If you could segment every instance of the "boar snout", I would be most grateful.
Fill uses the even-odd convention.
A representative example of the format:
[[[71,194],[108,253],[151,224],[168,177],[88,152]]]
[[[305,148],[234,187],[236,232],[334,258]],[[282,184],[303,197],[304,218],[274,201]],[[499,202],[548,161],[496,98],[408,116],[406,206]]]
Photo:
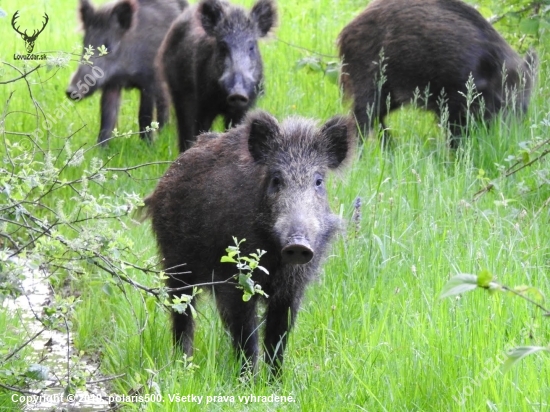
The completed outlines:
[[[226,99],[227,103],[231,106],[235,108],[241,109],[245,109],[249,102],[249,94],[247,91],[247,87],[243,74],[236,74],[233,80],[234,84],[228,88],[228,95]]]
[[[242,92],[237,91],[230,94],[227,98],[227,102],[231,107],[245,108],[249,102],[249,98]]]
[[[71,85],[66,89],[66,93],[67,97],[73,100],[76,99],[72,97],[73,93],[77,91],[77,89]]]
[[[286,246],[282,250],[282,257],[283,263],[292,264],[305,264],[310,262],[314,256],[314,252],[311,247],[308,241],[304,237],[300,236],[296,236],[290,238]]]

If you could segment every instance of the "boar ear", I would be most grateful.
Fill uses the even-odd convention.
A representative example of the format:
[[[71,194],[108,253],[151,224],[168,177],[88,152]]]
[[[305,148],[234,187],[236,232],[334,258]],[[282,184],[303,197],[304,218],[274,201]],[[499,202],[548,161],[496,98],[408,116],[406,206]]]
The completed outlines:
[[[124,0],[114,6],[113,10],[113,14],[115,15],[118,22],[120,26],[123,30],[128,30],[132,25],[134,18],[134,14],[136,10],[137,6],[134,0]]]
[[[260,0],[255,3],[250,13],[251,19],[256,22],[258,28],[260,32],[260,37],[266,36],[267,34],[276,23],[277,19],[277,11],[275,6],[271,0]]]
[[[208,35],[214,36],[215,32],[215,28],[222,19],[224,14],[223,5],[217,0],[205,0],[199,7],[199,11],[200,21],[203,28]]]
[[[80,18],[84,26],[85,27],[86,27],[92,18],[94,14],[94,8],[92,4],[87,0],[80,0]]]
[[[267,113],[262,111],[257,111],[248,116],[248,122],[250,125],[249,132],[248,145],[249,151],[256,162],[260,164],[266,164],[273,147],[273,141],[278,135],[280,131],[277,120]]]
[[[355,128],[349,117],[337,116],[327,121],[321,130],[322,137],[326,142],[328,161],[329,159],[328,167],[332,169],[338,168],[352,153],[355,139]]]

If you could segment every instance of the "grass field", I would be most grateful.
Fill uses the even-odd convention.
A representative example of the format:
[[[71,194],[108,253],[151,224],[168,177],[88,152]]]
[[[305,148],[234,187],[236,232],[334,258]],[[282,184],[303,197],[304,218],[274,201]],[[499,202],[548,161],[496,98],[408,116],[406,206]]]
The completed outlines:
[[[167,312],[130,286],[114,286],[111,276],[90,266],[87,274],[63,278],[63,292],[80,296],[73,322],[74,341],[80,350],[100,358],[103,375],[125,375],[111,382],[111,393],[126,394],[139,388],[141,394],[161,394],[164,402],[128,403],[127,410],[176,411],[223,410],[388,411],[550,411],[550,357],[541,355],[530,356],[504,375],[500,369],[507,347],[550,344],[549,321],[533,306],[515,296],[477,291],[442,300],[437,297],[449,278],[460,273],[476,274],[486,269],[505,285],[532,285],[549,295],[550,253],[548,163],[543,160],[499,182],[495,189],[474,201],[474,194],[508,165],[506,158],[520,153],[521,143],[538,137],[546,139],[550,131],[549,74],[545,42],[537,46],[540,62],[539,78],[527,119],[522,123],[499,123],[489,130],[478,126],[457,153],[451,153],[433,117],[419,110],[408,109],[392,115],[389,122],[396,144],[384,152],[374,140],[360,146],[354,163],[327,185],[332,209],[346,220],[347,230],[336,239],[317,282],[310,285],[288,347],[282,382],[270,385],[262,378],[244,384],[236,379],[239,363],[231,353],[230,341],[209,298],[200,299],[194,366],[186,366],[181,353],[173,349]],[[320,72],[295,69],[299,60],[312,54],[303,49],[336,56],[335,40],[338,33],[367,3],[359,0],[305,0],[299,3],[279,0],[280,23],[274,38],[262,43],[267,93],[257,104],[280,119],[295,114],[322,120],[349,110],[336,85]],[[68,68],[39,69],[24,80],[0,85],[0,113],[7,113],[0,128],[2,141],[26,141],[38,123],[29,89],[43,113],[53,113],[66,103],[65,90],[80,53],[82,37],[77,31],[76,1],[1,0],[0,6],[8,15],[0,20],[0,82],[20,76],[12,66],[23,67],[12,55],[24,52],[24,43],[11,28],[10,19],[15,10],[20,10],[20,23],[38,26],[44,10],[51,17],[47,28],[37,39],[35,52],[76,52]],[[99,127],[99,94],[70,107],[40,144],[54,151],[63,147],[69,135],[72,148],[89,148],[81,165],[67,169],[62,175],[70,180],[92,166],[93,158],[110,159],[109,167],[124,167],[174,159],[178,155],[174,118],[150,146],[136,136],[113,139],[106,148],[93,147]],[[150,165],[90,187],[91,193],[121,199],[131,191],[143,197],[151,192],[168,165]],[[137,225],[128,217],[124,221],[132,252],[144,260],[157,255],[149,223]],[[119,131],[137,130],[138,92],[125,92],[117,127]],[[0,331],[6,330],[5,343],[15,346],[29,338],[13,333],[14,316],[0,309]],[[274,395],[292,397],[293,402],[243,402],[238,397]],[[190,395],[203,396],[201,405],[169,400],[176,395]],[[16,408],[10,400],[11,392],[0,389],[0,409]],[[71,193],[62,191],[53,203],[64,200],[63,210],[71,212]],[[129,271],[139,283],[150,284],[154,281],[139,271]],[[355,198],[361,197],[360,222],[353,221]],[[205,405],[207,396],[222,396]],[[7,145],[0,144],[3,159]],[[0,370],[12,367],[0,362]]]

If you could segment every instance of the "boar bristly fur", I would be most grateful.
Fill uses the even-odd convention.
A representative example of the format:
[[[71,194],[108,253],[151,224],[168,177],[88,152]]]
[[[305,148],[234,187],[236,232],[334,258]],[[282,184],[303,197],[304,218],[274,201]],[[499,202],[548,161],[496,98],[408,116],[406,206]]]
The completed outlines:
[[[198,134],[209,130],[215,118],[219,115],[223,115],[226,128],[240,124],[247,110],[254,105],[257,97],[262,90],[263,74],[263,65],[257,42],[258,38],[265,37],[276,23],[277,15],[275,6],[272,0],[258,0],[249,12],[221,0],[203,0],[195,6],[190,8],[175,21],[165,39],[158,57],[158,64],[174,105],[178,124],[179,148],[182,152],[190,147]]]
[[[122,88],[137,88],[140,92],[140,103],[138,121],[142,137],[150,138],[150,132],[145,132],[152,122],[155,105],[157,110],[157,120],[161,128],[166,123],[168,116],[168,100],[155,71],[155,58],[162,41],[172,22],[188,4],[183,0],[119,0],[96,8],[87,0],[80,0],[79,12],[84,32],[84,48],[93,47],[94,55],[89,59],[92,64],[82,63],[74,74],[66,91],[68,97],[77,101],[92,95],[98,89],[102,89],[101,104],[101,122],[98,142],[104,144],[111,136],[117,120],[119,110]],[[100,57],[98,49],[101,45],[107,47],[107,54]]]
[[[226,248],[233,244],[233,237],[246,240],[241,246],[241,254],[246,255],[259,249],[267,252],[259,263],[269,271],[269,276],[258,269],[253,274],[253,280],[259,283],[267,294],[264,344],[266,360],[271,366],[275,375],[279,374],[288,335],[294,323],[305,288],[316,275],[329,243],[339,227],[339,218],[330,212],[325,185],[325,180],[329,171],[340,167],[351,155],[355,142],[354,123],[347,118],[335,117],[319,129],[312,120],[291,117],[280,124],[269,114],[259,111],[248,114],[241,125],[222,134],[209,133],[201,136],[193,147],[181,154],[162,178],[154,192],[145,202],[158,243],[163,264],[169,278],[166,284],[171,288],[210,282],[227,281],[237,272],[234,265],[220,262]],[[249,302],[243,302],[243,292],[232,283],[215,284],[212,289],[222,318],[232,337],[235,349],[244,356],[243,370],[255,367],[259,352],[258,324],[256,313],[259,297],[255,294]],[[172,312],[174,336],[188,355],[193,348],[194,321],[189,308],[184,314]]]
[[[353,99],[354,114],[362,132],[368,134],[378,120],[385,130],[384,119],[388,113],[412,102],[417,89],[421,97],[429,93],[428,101],[419,103],[440,117],[444,105],[448,108],[452,147],[456,147],[467,123],[467,82],[472,75],[475,86],[474,92],[481,95],[470,105],[471,114],[479,119],[490,120],[501,110],[520,115],[526,113],[536,71],[537,59],[535,52],[529,52],[525,59],[519,56],[479,12],[461,0],[374,0],[364,11],[343,29],[338,38],[339,53],[343,61],[341,82],[345,95]],[[482,97],[485,104],[480,103]]]

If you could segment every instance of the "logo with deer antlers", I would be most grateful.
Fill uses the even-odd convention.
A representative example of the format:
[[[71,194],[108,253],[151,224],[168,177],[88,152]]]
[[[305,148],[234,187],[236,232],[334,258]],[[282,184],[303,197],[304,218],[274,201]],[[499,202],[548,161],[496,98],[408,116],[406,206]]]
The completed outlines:
[[[39,34],[43,31],[47,24],[49,20],[48,14],[44,13],[45,20],[41,29],[39,30],[33,30],[33,34],[29,36],[26,29],[23,33],[20,30],[20,26],[16,26],[16,21],[19,16],[19,11],[16,11],[13,17],[11,22],[14,29],[17,33],[21,35],[21,36],[25,42],[25,46],[28,54],[32,53],[34,48],[35,42]]]

